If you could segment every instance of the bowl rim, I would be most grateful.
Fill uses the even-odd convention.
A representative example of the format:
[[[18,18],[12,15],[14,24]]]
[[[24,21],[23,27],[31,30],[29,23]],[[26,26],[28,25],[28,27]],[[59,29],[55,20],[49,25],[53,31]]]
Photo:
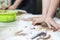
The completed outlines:
[[[0,14],[17,14],[18,12],[17,10],[6,10],[7,12],[2,12]],[[12,11],[11,13],[10,11]],[[15,11],[16,13],[14,13]],[[8,12],[9,11],[9,12]]]
[[[23,10],[11,10],[10,11],[14,11],[11,13],[12,12],[8,13],[7,12],[5,13],[4,12],[0,13],[0,14],[17,14],[18,12],[22,12],[27,13],[27,11]],[[13,13],[15,11],[17,13]],[[8,10],[6,10],[8,11],[10,10]]]

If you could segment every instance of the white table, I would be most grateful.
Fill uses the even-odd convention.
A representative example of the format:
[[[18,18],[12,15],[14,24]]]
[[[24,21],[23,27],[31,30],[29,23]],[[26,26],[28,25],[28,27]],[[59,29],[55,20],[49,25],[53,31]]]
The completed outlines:
[[[29,38],[31,38],[37,34],[43,31],[45,30],[35,31],[37,30],[32,30],[30,29],[36,26],[33,26],[31,21],[24,21],[19,19],[24,18],[33,17],[37,15],[32,16],[34,15],[30,14],[23,14],[25,15],[21,15],[16,17],[16,21],[9,23],[0,23],[0,40],[33,40]],[[51,34],[53,39],[56,40],[60,40],[60,32],[53,32],[49,31],[48,34]],[[29,35],[25,36],[15,36],[15,32],[20,31],[18,30],[22,30],[23,28],[24,32],[25,32]],[[55,20],[59,25],[60,23],[60,19],[55,18]],[[28,28],[24,28],[27,26],[28,26]],[[35,38],[34,40],[36,40]],[[39,15],[38,14],[38,16],[39,16]],[[31,33],[33,34],[30,34]]]

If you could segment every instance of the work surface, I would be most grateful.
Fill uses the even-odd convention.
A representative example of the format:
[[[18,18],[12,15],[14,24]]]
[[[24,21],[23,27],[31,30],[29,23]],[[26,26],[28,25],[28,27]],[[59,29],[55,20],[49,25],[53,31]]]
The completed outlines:
[[[36,36],[38,34],[42,32],[46,32],[49,36],[50,34],[50,38],[48,39],[45,40],[60,40],[60,31],[53,32],[52,30],[48,30],[48,31],[44,29],[39,29],[38,27],[40,26],[34,26],[32,25],[32,21],[25,21],[20,19],[22,19],[31,17],[40,16],[38,15],[26,14],[24,14],[16,17],[16,21],[9,23],[0,23],[0,40],[39,40],[38,37],[33,39],[32,38]],[[55,21],[59,24],[60,24],[60,19],[56,18],[55,17]],[[22,32],[21,34],[19,33]],[[41,38],[40,40],[42,40]]]

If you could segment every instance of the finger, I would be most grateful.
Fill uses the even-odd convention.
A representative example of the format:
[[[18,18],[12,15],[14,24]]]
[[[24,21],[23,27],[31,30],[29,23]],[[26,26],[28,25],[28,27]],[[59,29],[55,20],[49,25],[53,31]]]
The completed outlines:
[[[32,24],[35,25],[41,25],[42,22],[35,20],[34,20]]]
[[[32,24],[35,25],[39,25],[41,23],[39,22],[40,21],[34,20]]]
[[[32,23],[32,25],[35,25],[35,20],[33,20]]]
[[[48,21],[44,21],[47,23],[49,29],[53,28],[51,26],[51,25]]]
[[[51,20],[53,21],[50,21],[50,23],[53,27],[53,30],[56,31],[58,30],[58,27],[55,21]]]
[[[37,18],[33,18],[33,21],[32,23],[34,26],[37,22],[38,24],[38,22]]]
[[[42,23],[43,22],[43,18],[39,17],[37,17],[33,19],[33,25],[37,25],[38,23],[38,25]]]

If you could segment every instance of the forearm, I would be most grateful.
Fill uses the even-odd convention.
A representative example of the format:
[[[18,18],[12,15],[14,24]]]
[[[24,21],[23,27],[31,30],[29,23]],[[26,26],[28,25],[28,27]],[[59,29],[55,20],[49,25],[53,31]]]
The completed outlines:
[[[16,9],[17,7],[23,0],[16,0],[14,4],[11,6],[14,6]]]
[[[42,13],[43,17],[46,17],[49,7],[51,0],[42,0]]]
[[[49,17],[53,17],[55,11],[59,3],[59,0],[51,0],[51,3],[49,9],[47,16]]]
[[[8,5],[11,6],[11,0],[8,0]]]

